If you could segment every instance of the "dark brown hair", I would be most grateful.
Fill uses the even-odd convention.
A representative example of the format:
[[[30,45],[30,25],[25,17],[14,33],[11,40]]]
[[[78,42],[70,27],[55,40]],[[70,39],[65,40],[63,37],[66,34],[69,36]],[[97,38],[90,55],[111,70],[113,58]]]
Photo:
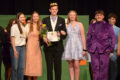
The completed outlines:
[[[6,28],[7,32],[10,33],[10,30],[13,24],[13,22],[16,20],[13,18],[11,19],[10,19],[8,24]]]
[[[78,15],[76,11],[74,10],[70,10],[68,14],[68,17],[67,24],[71,23],[70,22],[69,14],[72,12],[74,12],[76,15],[75,21],[78,21]]]
[[[35,11],[32,13],[30,24],[30,32],[34,31],[33,30],[33,16],[34,14],[38,14],[39,16],[39,13]],[[37,30],[39,31],[41,27],[41,23],[40,18],[37,23]]]
[[[95,11],[95,16],[96,14],[100,14],[104,15],[104,11],[102,10],[99,10]]]
[[[115,13],[111,13],[108,15],[108,19],[112,18],[112,17],[116,19],[117,19],[117,15]]]
[[[18,26],[18,28],[20,32],[21,35],[23,32],[19,21],[19,17],[22,15],[25,15],[21,12],[19,12],[18,14],[17,12],[16,18],[16,22]]]

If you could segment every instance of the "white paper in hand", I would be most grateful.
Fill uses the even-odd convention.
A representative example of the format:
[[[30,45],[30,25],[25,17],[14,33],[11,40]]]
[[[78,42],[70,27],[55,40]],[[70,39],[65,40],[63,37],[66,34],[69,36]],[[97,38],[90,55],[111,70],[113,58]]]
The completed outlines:
[[[57,32],[55,31],[50,31],[52,32],[47,32],[47,39],[51,42],[55,42],[60,40],[60,37],[57,36]]]

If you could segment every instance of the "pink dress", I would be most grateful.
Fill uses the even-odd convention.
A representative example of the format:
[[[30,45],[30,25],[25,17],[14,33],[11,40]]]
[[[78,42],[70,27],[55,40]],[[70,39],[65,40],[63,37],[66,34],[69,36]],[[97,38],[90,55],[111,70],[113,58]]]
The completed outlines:
[[[42,74],[42,60],[41,51],[39,39],[39,31],[37,31],[37,30],[33,28],[33,31],[29,33],[28,34],[26,49],[26,58],[25,67],[24,74],[28,76],[41,76]]]

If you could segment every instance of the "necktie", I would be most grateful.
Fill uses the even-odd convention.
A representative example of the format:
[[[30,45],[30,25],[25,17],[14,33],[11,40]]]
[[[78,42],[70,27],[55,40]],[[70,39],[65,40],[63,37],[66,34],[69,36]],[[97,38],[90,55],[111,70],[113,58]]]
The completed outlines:
[[[52,17],[52,21],[55,22],[56,18],[57,17]]]

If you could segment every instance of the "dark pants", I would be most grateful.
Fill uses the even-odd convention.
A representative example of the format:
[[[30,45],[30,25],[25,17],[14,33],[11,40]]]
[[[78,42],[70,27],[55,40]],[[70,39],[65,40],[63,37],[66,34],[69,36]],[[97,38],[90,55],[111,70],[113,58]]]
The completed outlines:
[[[120,80],[120,55],[117,59],[117,72],[118,70],[117,75],[117,80]]]
[[[29,80],[27,78],[29,77],[25,76],[24,75],[24,80]]]
[[[91,66],[91,62],[89,62],[89,69],[91,80],[93,80],[93,72]]]
[[[116,80],[117,76],[117,58],[115,58],[113,57],[117,55],[115,53],[112,57],[111,55],[110,61],[109,70],[109,80]]]
[[[1,77],[1,73],[2,63],[2,59],[3,49],[4,48],[0,47],[0,80],[2,80]]]
[[[109,61],[109,54],[107,53],[101,53],[103,54],[99,53],[95,52],[96,53],[91,53],[91,63],[93,72],[94,80],[108,80],[108,75]]]
[[[24,80],[28,80],[28,76],[25,76],[24,74]],[[33,76],[32,79],[30,80],[33,80]]]
[[[47,68],[47,80],[53,80],[53,69],[54,67],[55,75],[55,80],[61,80],[61,61],[62,53],[59,49],[59,48],[55,46],[52,46],[48,48],[44,48],[45,55]]]

